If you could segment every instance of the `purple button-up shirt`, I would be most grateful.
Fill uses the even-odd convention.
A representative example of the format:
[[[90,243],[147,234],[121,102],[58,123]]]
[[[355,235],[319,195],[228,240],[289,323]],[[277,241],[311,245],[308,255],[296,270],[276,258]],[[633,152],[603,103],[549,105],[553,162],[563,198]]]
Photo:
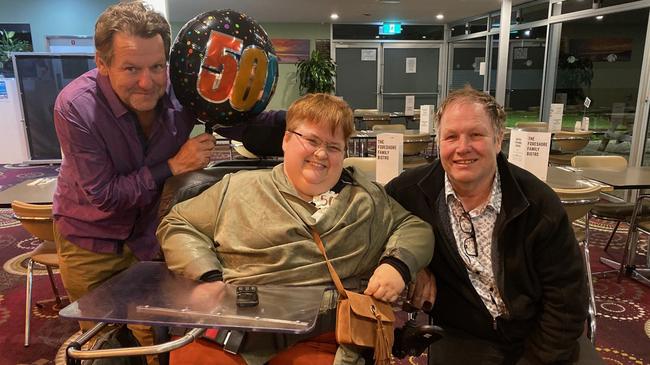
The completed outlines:
[[[64,88],[58,96],[54,108],[54,118],[57,135],[64,155],[53,201],[53,213],[59,232],[67,239],[82,248],[99,253],[120,253],[125,243],[139,260],[150,260],[159,254],[159,246],[154,232],[159,222],[157,215],[159,198],[165,179],[172,174],[166,161],[174,156],[187,139],[195,121],[171,94],[171,86],[161,100],[160,113],[152,128],[146,149],[140,141],[136,127],[137,117],[124,106],[112,89],[108,78],[101,75],[94,69],[77,78]]]

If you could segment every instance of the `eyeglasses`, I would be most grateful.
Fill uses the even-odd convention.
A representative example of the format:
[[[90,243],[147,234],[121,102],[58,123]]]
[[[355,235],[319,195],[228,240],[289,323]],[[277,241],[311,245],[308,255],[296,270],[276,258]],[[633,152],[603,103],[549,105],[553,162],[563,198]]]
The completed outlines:
[[[472,222],[471,218],[468,212],[464,211],[457,217],[461,231],[464,235],[463,242],[463,249],[465,254],[470,257],[478,257],[478,250],[475,231]]]
[[[305,148],[313,153],[322,148],[329,154],[336,155],[342,155],[344,152],[344,147],[336,144],[328,143],[323,141],[317,137],[313,136],[307,136],[295,131],[287,130],[287,132],[294,134],[300,138],[301,142]],[[303,143],[306,142],[307,146]]]

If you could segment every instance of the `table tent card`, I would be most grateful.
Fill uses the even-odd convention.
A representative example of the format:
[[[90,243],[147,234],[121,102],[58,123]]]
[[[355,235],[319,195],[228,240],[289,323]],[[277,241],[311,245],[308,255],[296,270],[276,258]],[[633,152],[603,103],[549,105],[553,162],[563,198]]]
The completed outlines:
[[[548,132],[556,132],[561,131],[562,127],[562,123],[563,113],[564,104],[557,104],[553,103],[550,107]]]
[[[508,161],[532,173],[541,180],[545,181],[547,175],[551,136],[551,132],[531,132],[514,129],[511,131]]]
[[[386,184],[392,179],[401,173],[403,166],[403,134],[399,133],[383,133],[377,135],[376,152],[376,181],[382,184]]]
[[[404,115],[407,116],[412,116],[414,115],[415,101],[415,96],[413,95],[409,95],[405,96],[405,108]]]
[[[422,134],[432,135],[434,131],[434,121],[435,105],[420,105],[420,122],[419,133]]]

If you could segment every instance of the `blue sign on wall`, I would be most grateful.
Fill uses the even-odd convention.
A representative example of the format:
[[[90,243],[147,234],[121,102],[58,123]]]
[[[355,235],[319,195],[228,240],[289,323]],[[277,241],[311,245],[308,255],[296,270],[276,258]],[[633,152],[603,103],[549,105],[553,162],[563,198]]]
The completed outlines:
[[[0,100],[8,100],[8,94],[6,85],[6,81],[2,80],[0,80]]]

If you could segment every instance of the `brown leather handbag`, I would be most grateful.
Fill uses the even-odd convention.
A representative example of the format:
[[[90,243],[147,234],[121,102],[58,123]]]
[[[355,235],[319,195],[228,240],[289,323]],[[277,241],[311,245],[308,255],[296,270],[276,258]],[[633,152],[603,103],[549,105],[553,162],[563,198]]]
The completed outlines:
[[[338,343],[374,348],[375,365],[391,363],[391,354],[394,338],[394,325],[395,317],[391,305],[376,299],[370,296],[345,290],[339,277],[328,259],[320,235],[311,227],[313,238],[324,257],[332,278],[339,293],[337,309],[335,336]]]

